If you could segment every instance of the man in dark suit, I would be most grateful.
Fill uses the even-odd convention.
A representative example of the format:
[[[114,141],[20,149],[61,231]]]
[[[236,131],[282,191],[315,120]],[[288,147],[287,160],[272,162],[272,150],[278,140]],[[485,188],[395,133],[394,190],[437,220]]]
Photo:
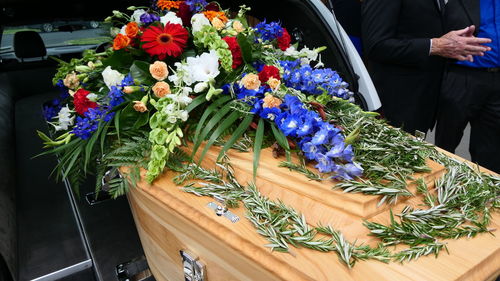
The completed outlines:
[[[402,127],[408,132],[413,134],[417,130],[426,132],[434,126],[438,99],[445,62],[444,57],[462,60],[470,60],[472,55],[482,55],[489,48],[479,45],[490,41],[486,39],[476,38],[471,35],[471,27],[464,26],[461,30],[453,31],[445,35],[442,19],[445,0],[364,0],[362,8],[362,33],[366,56],[370,62],[372,78],[382,102],[382,108],[384,115],[393,126]]]
[[[470,152],[473,161],[500,174],[500,2],[496,0],[450,0],[446,7],[445,20],[445,28],[449,30],[461,28],[472,25],[476,26],[476,36],[492,38],[493,42],[488,46],[492,49],[481,57],[476,57],[471,61],[458,62],[453,60],[448,63],[443,82],[441,99],[440,97],[436,133],[436,145],[437,145],[453,153],[463,136],[463,131],[467,124],[471,123]]]

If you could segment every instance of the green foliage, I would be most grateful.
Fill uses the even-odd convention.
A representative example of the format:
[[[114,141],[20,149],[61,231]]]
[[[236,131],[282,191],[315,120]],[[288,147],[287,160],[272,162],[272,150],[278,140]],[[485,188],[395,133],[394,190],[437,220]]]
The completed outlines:
[[[154,80],[149,71],[149,69],[150,63],[136,60],[132,64],[130,68],[130,73],[136,83],[150,85],[154,84]]]
[[[258,125],[256,133],[255,140],[253,148],[253,155],[254,153],[253,162],[253,176],[255,182],[257,171],[260,159],[260,155],[263,141],[263,137],[265,126],[263,119],[259,119]]]

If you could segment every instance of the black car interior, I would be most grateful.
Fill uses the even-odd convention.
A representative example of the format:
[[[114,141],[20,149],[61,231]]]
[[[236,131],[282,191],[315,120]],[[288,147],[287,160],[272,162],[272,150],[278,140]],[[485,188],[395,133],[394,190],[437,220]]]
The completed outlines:
[[[48,57],[45,45],[38,32],[22,31],[14,34],[14,53],[19,60],[0,61],[0,276],[0,280],[29,280],[44,277],[48,280],[125,280],[126,273],[120,272],[120,264],[138,260],[133,270],[145,269],[142,249],[126,198],[85,200],[92,197],[95,179],[89,178],[79,196],[75,195],[67,182],[56,182],[50,175],[57,159],[51,156],[33,157],[42,151],[42,143],[36,134],[36,130],[47,132],[47,125],[42,115],[42,104],[58,96],[58,92],[52,85],[52,79],[58,65]],[[280,20],[295,38],[310,47],[328,46],[328,50],[323,53],[322,58],[325,65],[336,69],[351,86],[351,90],[357,91],[356,77],[340,47],[340,43],[332,35],[332,31],[315,15],[316,11],[310,3],[301,0],[273,1],[228,1],[219,1],[222,6],[237,10],[242,3],[252,7],[252,15],[261,20]],[[77,11],[91,11],[97,7],[103,18],[117,8],[123,10],[130,5],[149,6],[149,1],[85,1],[85,8]],[[0,27],[22,20],[26,15],[24,5],[32,5],[36,2],[15,0],[0,3],[0,11],[17,11],[14,16],[0,15]],[[53,18],[65,16],[58,7],[64,2],[47,1],[60,12],[44,15]],[[71,54],[60,57],[66,60],[82,54]]]

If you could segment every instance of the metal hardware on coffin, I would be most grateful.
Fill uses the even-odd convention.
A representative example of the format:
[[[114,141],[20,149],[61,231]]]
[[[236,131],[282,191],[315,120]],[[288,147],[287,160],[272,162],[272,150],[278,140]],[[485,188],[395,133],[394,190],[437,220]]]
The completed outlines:
[[[183,265],[184,279],[186,281],[205,281],[205,265],[198,260],[198,257],[194,256],[193,254],[186,250],[180,250],[180,254],[182,258]]]
[[[215,202],[210,202],[207,206],[213,210],[214,210],[217,216],[223,216],[230,220],[233,224],[239,221],[239,216],[238,216],[230,211],[228,209],[225,202],[225,199],[219,196],[214,196],[214,199],[221,204],[222,205],[220,205]]]

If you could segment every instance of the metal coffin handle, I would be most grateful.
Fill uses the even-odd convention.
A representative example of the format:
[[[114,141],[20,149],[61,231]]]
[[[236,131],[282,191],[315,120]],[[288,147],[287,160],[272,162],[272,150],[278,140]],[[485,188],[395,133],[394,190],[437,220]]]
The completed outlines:
[[[181,250],[180,253],[182,260],[184,276],[185,281],[206,281],[205,274],[206,271],[205,266],[198,258],[187,250]]]

